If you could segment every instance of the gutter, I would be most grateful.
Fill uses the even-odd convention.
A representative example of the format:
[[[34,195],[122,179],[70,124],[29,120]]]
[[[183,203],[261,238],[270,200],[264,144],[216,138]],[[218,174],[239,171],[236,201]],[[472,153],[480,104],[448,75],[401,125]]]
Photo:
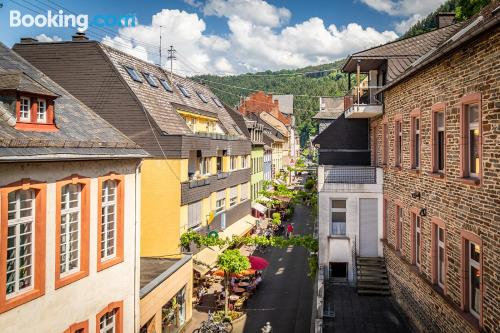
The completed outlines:
[[[0,162],[25,162],[23,161],[31,162],[35,161],[39,162],[48,161],[79,160],[105,160],[128,159],[138,159],[147,158],[148,155],[135,154],[125,155],[95,155],[87,154],[89,155],[67,154],[53,154],[51,155],[43,155],[21,156],[0,156]]]

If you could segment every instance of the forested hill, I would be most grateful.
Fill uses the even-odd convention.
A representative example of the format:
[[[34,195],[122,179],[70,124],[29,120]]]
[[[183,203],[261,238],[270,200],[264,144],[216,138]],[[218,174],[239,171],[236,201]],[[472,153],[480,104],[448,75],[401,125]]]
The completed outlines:
[[[319,109],[319,96],[343,96],[347,89],[347,76],[339,71],[345,60],[340,60],[333,63],[307,67],[293,70],[267,71],[257,73],[228,76],[202,75],[193,78],[207,84],[218,97],[230,106],[234,106],[238,104],[241,96],[246,96],[257,90],[275,94],[294,94],[294,112],[296,119],[296,124],[301,137],[301,142],[304,143],[310,135],[316,135],[316,124],[311,118]]]

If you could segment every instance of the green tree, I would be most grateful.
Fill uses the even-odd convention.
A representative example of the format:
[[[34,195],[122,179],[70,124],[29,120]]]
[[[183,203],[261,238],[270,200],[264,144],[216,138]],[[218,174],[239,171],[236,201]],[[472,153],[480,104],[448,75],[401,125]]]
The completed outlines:
[[[457,2],[456,13],[456,17],[458,21],[462,21],[467,19],[471,17],[478,12],[485,6],[491,2],[491,0],[458,0]]]
[[[237,248],[233,250],[226,250],[218,257],[217,264],[220,269],[224,271],[224,278],[226,295],[225,300],[225,316],[229,315],[228,314],[228,301],[231,294],[231,290],[229,286],[229,279],[232,274],[238,274],[247,269],[250,268],[250,263],[247,257],[241,254]]]

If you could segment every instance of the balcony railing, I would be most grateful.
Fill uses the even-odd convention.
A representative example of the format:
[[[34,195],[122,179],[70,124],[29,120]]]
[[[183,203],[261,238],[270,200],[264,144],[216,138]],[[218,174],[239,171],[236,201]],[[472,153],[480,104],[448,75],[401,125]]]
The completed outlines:
[[[354,88],[352,92],[348,94],[344,97],[344,102],[345,118],[370,118],[381,114],[383,110],[382,103],[378,98],[376,93],[380,86],[367,86],[369,87]]]
[[[228,177],[229,176],[229,172],[218,172],[217,175],[217,179],[224,179]]]
[[[350,166],[342,167],[337,167],[325,168],[325,176],[324,182],[327,183],[350,184],[376,184],[376,167],[362,167]]]
[[[242,138],[236,135],[231,135],[219,133],[207,132],[200,131],[196,131],[195,134],[198,136],[205,137],[213,139],[224,140],[230,140],[228,141],[234,140],[238,140]]]
[[[203,178],[199,179],[194,179],[189,181],[189,188],[194,188],[202,186],[209,185],[210,183],[210,179],[208,178]]]

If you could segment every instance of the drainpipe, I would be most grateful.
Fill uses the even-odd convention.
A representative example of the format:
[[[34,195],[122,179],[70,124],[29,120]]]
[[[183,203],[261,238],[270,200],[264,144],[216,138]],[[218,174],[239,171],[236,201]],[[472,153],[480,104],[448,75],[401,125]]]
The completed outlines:
[[[140,189],[140,185],[139,178],[140,170],[144,160],[142,158],[135,168],[135,189],[134,193],[135,211],[134,236],[134,330],[138,329],[140,325],[137,321],[137,297],[139,294],[139,290],[136,290],[137,284],[137,276],[138,272],[137,261],[138,260],[137,255],[137,247],[138,237],[137,235],[138,225],[140,222],[140,210],[141,204],[138,198],[142,197],[137,193]]]

